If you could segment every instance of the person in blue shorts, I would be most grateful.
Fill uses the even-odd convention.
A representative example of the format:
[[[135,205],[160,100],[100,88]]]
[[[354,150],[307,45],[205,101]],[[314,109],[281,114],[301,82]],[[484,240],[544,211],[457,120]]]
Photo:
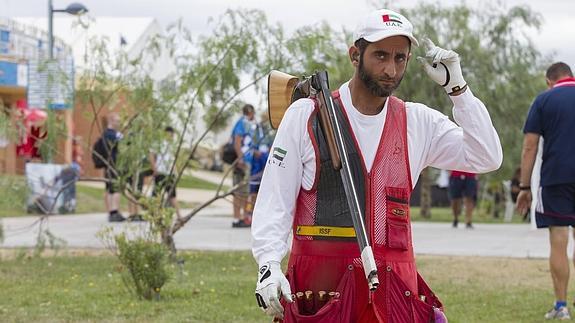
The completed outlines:
[[[517,207],[520,213],[525,214],[531,205],[532,198],[531,187],[531,177],[539,145],[539,139],[543,138],[543,146],[540,182],[537,193],[538,197],[536,208],[536,223],[538,228],[549,228],[550,238],[550,268],[556,301],[554,307],[544,315],[546,319],[570,319],[570,315],[567,305],[567,289],[569,278],[569,261],[567,253],[567,247],[569,239],[569,226],[575,226],[575,146],[572,141],[575,136],[575,79],[569,66],[561,61],[552,65],[547,69],[546,76],[548,90],[538,95],[530,108],[523,131],[524,137],[521,166],[520,192],[517,198]]]
[[[477,197],[477,189],[478,183],[476,174],[471,172],[455,171],[451,171],[449,182],[449,197],[451,201],[451,205],[454,218],[452,226],[456,229],[458,227],[459,217],[462,211],[463,207],[465,207],[465,220],[467,229],[473,229],[472,221],[472,217]]]

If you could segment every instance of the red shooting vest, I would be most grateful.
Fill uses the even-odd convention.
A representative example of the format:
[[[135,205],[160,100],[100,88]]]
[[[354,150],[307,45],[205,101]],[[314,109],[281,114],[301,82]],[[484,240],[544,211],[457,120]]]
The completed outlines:
[[[374,293],[369,291],[361,261],[359,248],[355,238],[344,235],[352,230],[350,221],[345,221],[345,214],[351,219],[347,205],[340,210],[318,197],[318,188],[329,169],[319,169],[330,166],[317,143],[324,143],[315,130],[317,106],[308,123],[308,132],[314,146],[316,158],[316,177],[313,187],[309,190],[301,189],[298,196],[293,228],[293,242],[286,275],[290,283],[292,293],[313,291],[314,301],[294,298],[294,303],[284,303],[285,311],[284,322],[394,322],[435,322],[434,308],[443,308],[441,304],[417,272],[413,252],[409,208],[409,200],[412,189],[407,144],[407,129],[405,105],[399,98],[389,97],[385,124],[371,172],[367,172],[359,146],[352,130],[337,90],[333,95],[340,118],[351,155],[359,154],[354,180],[363,198],[366,229],[374,254],[378,270],[380,285]],[[330,298],[325,304],[318,299],[319,291],[335,292],[335,296]],[[342,205],[334,197],[332,205]],[[326,219],[326,208],[333,220]],[[333,185],[329,184],[322,186],[328,191]],[[329,233],[338,232],[344,236],[333,236]]]

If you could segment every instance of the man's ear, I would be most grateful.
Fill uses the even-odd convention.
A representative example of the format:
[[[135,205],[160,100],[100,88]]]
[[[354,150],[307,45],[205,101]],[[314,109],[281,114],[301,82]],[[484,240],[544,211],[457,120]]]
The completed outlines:
[[[359,49],[355,46],[351,46],[348,51],[349,56],[352,63],[356,68],[359,64],[360,54]]]
[[[544,79],[546,80],[546,85],[547,83],[548,88],[552,88],[554,86],[554,82],[548,79],[548,78]]]

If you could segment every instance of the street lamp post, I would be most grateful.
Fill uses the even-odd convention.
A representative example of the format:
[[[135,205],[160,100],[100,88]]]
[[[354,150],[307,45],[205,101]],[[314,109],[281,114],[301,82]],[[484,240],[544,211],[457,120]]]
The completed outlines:
[[[48,0],[48,41],[49,59],[52,60],[53,58],[53,12],[63,12],[77,16],[82,15],[88,12],[88,10],[83,4],[79,3],[73,3],[67,6],[66,9],[53,9],[52,0]]]

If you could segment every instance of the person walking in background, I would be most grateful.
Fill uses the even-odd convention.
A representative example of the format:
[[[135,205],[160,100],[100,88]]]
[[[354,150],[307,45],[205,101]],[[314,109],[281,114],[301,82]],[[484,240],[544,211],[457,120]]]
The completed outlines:
[[[161,194],[168,194],[168,204],[174,208],[178,218],[180,217],[180,213],[177,201],[175,174],[178,171],[174,164],[175,162],[175,143],[174,141],[175,131],[170,125],[165,128],[165,138],[160,142],[158,147],[152,150],[149,158],[154,179],[154,183],[153,196],[158,196]]]
[[[143,194],[144,182],[146,181],[146,177],[153,176],[153,171],[150,169],[144,169],[138,168],[135,173],[126,178],[126,185],[128,185],[132,193],[133,198],[137,200]],[[128,201],[128,206],[129,212],[128,221],[144,221],[143,216],[139,212],[139,207],[138,202]],[[148,157],[142,163],[148,163]]]
[[[149,160],[150,148],[147,141],[144,145],[138,147],[138,137],[141,134],[134,132],[130,132],[125,136],[124,140],[126,144],[123,151],[121,153],[138,156],[129,160],[125,160],[128,164],[123,164],[122,174],[126,177],[125,184],[126,192],[131,195],[132,198],[128,200],[128,208],[129,212],[128,221],[144,221],[143,217],[139,212],[140,209],[138,200],[144,195],[144,185],[147,177],[153,177],[153,171]]]
[[[449,196],[451,200],[452,213],[454,218],[452,226],[456,229],[458,227],[459,219],[463,206],[465,209],[465,218],[466,228],[473,229],[472,220],[473,213],[477,197],[477,191],[478,183],[476,174],[462,171],[451,171],[449,182]]]
[[[108,218],[109,222],[121,222],[125,220],[119,210],[120,202],[120,194],[117,180],[119,176],[116,166],[118,151],[118,142],[122,139],[122,135],[119,131],[120,125],[120,118],[118,114],[114,112],[107,115],[107,127],[102,136],[107,160],[106,165],[103,170],[106,181],[105,201],[109,214]]]
[[[234,228],[250,227],[251,223],[251,218],[246,217],[245,210],[249,194],[249,182],[250,168],[252,160],[252,140],[253,134],[257,126],[255,122],[255,109],[251,104],[245,104],[242,109],[243,115],[236,123],[232,131],[231,139],[234,144],[237,160],[234,166],[233,175],[233,186],[243,184],[233,193],[233,214],[234,220],[232,224]]]
[[[253,208],[257,199],[257,195],[259,191],[260,184],[269,154],[270,148],[272,146],[275,135],[275,131],[272,129],[269,118],[269,113],[266,111],[260,115],[260,121],[257,126],[253,136],[254,136],[252,148],[253,152],[253,156],[250,169],[249,188],[249,199],[247,205],[246,203],[245,212],[246,218],[251,219]]]
[[[549,228],[550,242],[550,253],[549,262],[555,297],[555,303],[552,309],[545,314],[545,319],[570,319],[570,315],[567,305],[567,290],[569,278],[569,259],[567,253],[567,247],[569,239],[569,226],[575,226],[575,146],[572,141],[575,136],[575,79],[569,66],[561,61],[550,66],[546,72],[546,79],[548,90],[538,95],[535,99],[529,111],[523,131],[524,137],[521,165],[520,193],[517,198],[517,209],[522,214],[526,214],[532,203],[531,179],[539,144],[540,137],[543,137],[543,149],[540,182],[538,190],[538,199],[535,211],[536,224],[538,228]]]

